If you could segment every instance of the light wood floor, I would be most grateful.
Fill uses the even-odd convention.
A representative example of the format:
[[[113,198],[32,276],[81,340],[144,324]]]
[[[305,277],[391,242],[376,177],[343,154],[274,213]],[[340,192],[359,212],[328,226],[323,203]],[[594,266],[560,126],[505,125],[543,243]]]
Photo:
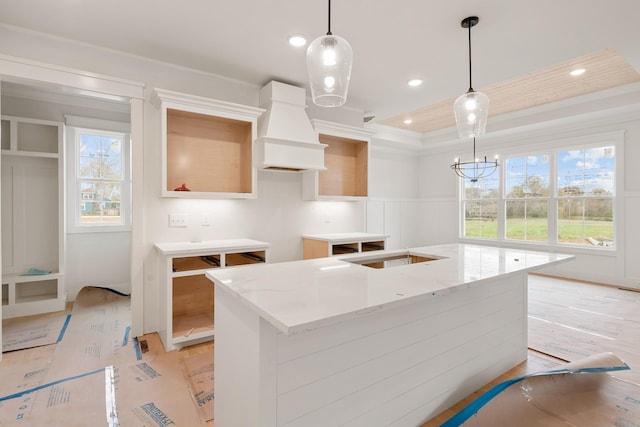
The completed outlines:
[[[429,427],[438,426],[453,416],[487,390],[494,385],[514,377],[549,369],[564,363],[567,361],[529,349],[527,360],[467,397],[424,424],[420,427]],[[56,344],[36,348],[6,353],[3,356],[2,365],[6,366],[15,365],[29,361],[51,358],[55,349]],[[211,353],[213,358],[214,343],[210,342],[184,348],[178,352],[185,358],[199,353]],[[549,299],[558,305],[562,306],[562,291],[555,294],[549,294]],[[586,283],[582,283],[583,286],[590,287],[597,290],[599,285]],[[640,297],[633,301],[637,301],[637,312],[640,312]],[[214,421],[209,421],[206,425],[210,427],[214,425]],[[590,316],[589,312],[584,312],[585,319]],[[71,303],[67,308],[67,313],[71,312]],[[640,344],[637,349],[640,353]],[[613,288],[607,287],[608,291]],[[12,319],[11,322],[19,320]],[[569,304],[568,300],[565,304]]]

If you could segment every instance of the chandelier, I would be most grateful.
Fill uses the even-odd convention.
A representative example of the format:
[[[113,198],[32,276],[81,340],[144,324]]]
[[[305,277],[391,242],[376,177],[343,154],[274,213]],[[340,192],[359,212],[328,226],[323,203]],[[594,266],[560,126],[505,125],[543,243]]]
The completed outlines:
[[[493,161],[489,161],[485,155],[483,160],[476,157],[476,139],[474,136],[473,141],[473,161],[462,162],[458,157],[450,167],[455,171],[458,176],[465,179],[469,179],[472,183],[476,183],[481,178],[485,178],[493,174],[499,166],[498,158],[497,154]]]

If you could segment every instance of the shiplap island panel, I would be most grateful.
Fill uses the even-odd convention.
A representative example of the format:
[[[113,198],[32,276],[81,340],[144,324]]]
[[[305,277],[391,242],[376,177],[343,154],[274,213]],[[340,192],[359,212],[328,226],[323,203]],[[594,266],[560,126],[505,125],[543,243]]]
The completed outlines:
[[[223,425],[271,426],[382,425],[416,426],[525,359],[527,346],[527,272],[573,259],[566,255],[458,244],[417,248],[404,251],[388,251],[246,267],[238,270],[210,270],[205,275],[216,283],[215,315],[216,329],[216,423]],[[401,265],[380,261],[382,256],[394,261],[404,257],[432,261]]]

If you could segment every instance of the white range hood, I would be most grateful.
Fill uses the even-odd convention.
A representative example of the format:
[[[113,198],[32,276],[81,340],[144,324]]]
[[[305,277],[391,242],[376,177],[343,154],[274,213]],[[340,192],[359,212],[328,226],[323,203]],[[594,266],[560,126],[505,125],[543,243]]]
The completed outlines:
[[[274,81],[272,81],[260,90],[260,107],[267,110],[258,118],[258,136],[255,143],[255,157],[256,167],[261,169],[295,171],[314,170],[324,170],[324,150],[326,145],[319,142],[317,133],[314,129],[306,113],[306,98],[305,89]]]

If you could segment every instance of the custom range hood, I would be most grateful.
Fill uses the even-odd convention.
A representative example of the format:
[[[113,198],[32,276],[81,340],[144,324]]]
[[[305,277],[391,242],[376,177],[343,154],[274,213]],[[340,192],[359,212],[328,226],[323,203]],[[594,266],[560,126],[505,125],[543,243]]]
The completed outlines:
[[[292,171],[319,170],[324,170],[324,150],[326,145],[319,142],[317,133],[314,129],[305,111],[306,105],[305,89],[274,81],[272,81],[260,90],[260,107],[267,110],[258,119],[258,136],[255,143],[255,151],[256,167],[260,169]]]

